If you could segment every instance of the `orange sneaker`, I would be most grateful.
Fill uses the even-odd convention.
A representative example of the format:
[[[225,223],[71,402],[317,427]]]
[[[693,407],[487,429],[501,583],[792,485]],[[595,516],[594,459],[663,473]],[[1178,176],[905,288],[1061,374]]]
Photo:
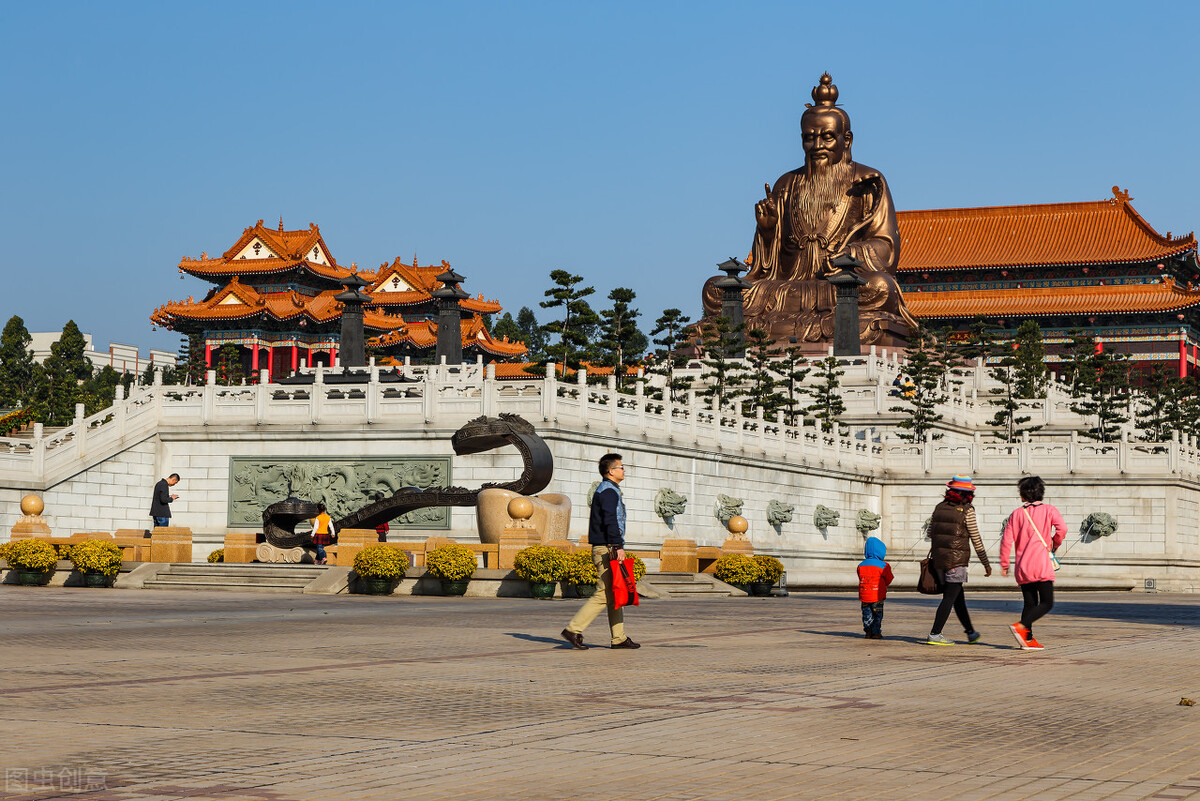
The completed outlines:
[[[1030,635],[1026,640],[1025,648],[1032,650],[1044,650],[1044,646],[1039,643]]]
[[[1027,643],[1028,629],[1019,622],[1010,625],[1009,628],[1021,649],[1026,649],[1029,647]]]

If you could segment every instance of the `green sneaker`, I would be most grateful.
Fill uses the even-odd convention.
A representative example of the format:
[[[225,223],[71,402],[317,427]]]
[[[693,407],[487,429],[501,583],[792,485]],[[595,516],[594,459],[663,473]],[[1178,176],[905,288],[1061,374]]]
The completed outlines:
[[[976,631],[972,631],[967,634],[968,640],[968,644],[975,644],[980,641],[982,636],[980,632]]]
[[[954,642],[940,634],[931,634],[925,644],[944,646],[953,645]]]

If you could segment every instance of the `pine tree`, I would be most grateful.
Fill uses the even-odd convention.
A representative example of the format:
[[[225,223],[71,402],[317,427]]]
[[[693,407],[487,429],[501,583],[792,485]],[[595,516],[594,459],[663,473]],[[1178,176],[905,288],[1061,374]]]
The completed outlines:
[[[224,344],[218,352],[216,371],[216,379],[219,384],[228,386],[241,384],[245,378],[241,354],[238,347],[232,344]]]
[[[804,384],[805,380],[811,369],[808,362],[799,345],[794,344],[783,348],[775,368],[782,378],[779,383],[781,387],[780,395],[781,399],[780,407],[784,416],[784,422],[790,426],[796,426],[805,409],[798,405],[807,393]]]
[[[1023,399],[1045,398],[1047,393],[1048,373],[1045,360],[1046,352],[1042,332],[1036,320],[1026,319],[1017,329],[1014,341],[1016,348],[1013,354],[1014,364],[1016,396]]]
[[[89,415],[111,406],[115,398],[115,390],[118,385],[123,386],[127,397],[135,376],[127,372],[118,373],[111,365],[105,365],[101,370],[84,381],[81,393],[81,400],[85,405],[85,414]]]
[[[193,333],[184,337],[180,346],[175,375],[177,383],[197,385],[204,383],[207,368],[205,362],[205,344],[201,334]],[[165,374],[163,383],[167,383]]]
[[[1185,402],[1187,387],[1184,380],[1172,375],[1169,368],[1159,366],[1154,368],[1144,389],[1135,399],[1135,421],[1141,440],[1153,442],[1164,442],[1170,439],[1172,431],[1184,432],[1186,428],[1185,415]]]
[[[33,354],[30,348],[31,337],[21,317],[15,315],[8,320],[0,337],[0,408],[12,408],[27,403],[33,391],[34,365]]]
[[[827,356],[815,362],[813,370],[816,381],[807,391],[814,402],[805,408],[805,413],[821,421],[820,425],[823,432],[829,433],[838,425],[841,415],[845,413],[846,408],[840,392],[840,380],[845,371],[841,368],[839,360],[834,356]]]
[[[589,346],[593,339],[593,333],[601,320],[585,299],[596,291],[591,287],[575,288],[583,279],[564,270],[556,269],[549,274],[556,286],[543,294],[550,299],[539,303],[542,308],[563,308],[563,319],[553,321],[542,326],[542,331],[548,334],[558,334],[558,343],[544,347],[547,355],[571,369],[578,369],[581,361],[588,359],[591,355]]]
[[[978,357],[987,358],[995,353],[996,339],[992,333],[988,319],[978,315],[969,323],[965,337],[953,345],[954,349],[959,360],[972,365]]]
[[[493,337],[500,339],[507,336],[509,341],[516,342],[523,341],[523,335],[521,330],[517,323],[509,312],[505,312],[503,316],[495,324],[490,332]],[[527,349],[530,343],[526,342]]]
[[[676,377],[676,370],[686,366],[688,359],[687,355],[681,352],[681,347],[687,338],[683,330],[690,321],[690,317],[686,316],[677,308],[665,309],[663,313],[655,322],[655,328],[650,331],[654,344],[662,346],[655,351],[656,363],[652,371],[666,377],[666,389],[672,403],[680,403],[693,382],[692,377]]]
[[[613,302],[612,308],[600,311],[602,322],[600,332],[599,352],[601,364],[613,367],[618,388],[623,387],[629,364],[640,360],[650,343],[637,326],[637,319],[642,313],[629,305],[637,298],[634,290],[627,288],[614,288],[607,297]]]
[[[938,360],[932,334],[922,326],[910,332],[910,343],[904,372],[912,384],[912,389],[899,397],[905,405],[890,407],[890,411],[903,413],[908,416],[897,424],[902,430],[898,435],[903,439],[914,442],[923,442],[935,423],[942,419],[943,415],[934,411],[936,407],[946,401],[948,395],[942,390],[944,367]]]
[[[1017,349],[1019,345],[1015,342],[1011,345],[1002,344],[997,346],[996,359],[988,367],[988,376],[999,385],[989,389],[990,397],[986,402],[990,405],[998,408],[988,425],[996,429],[997,436],[1010,443],[1017,441],[1022,433],[1039,430],[1042,426],[1025,426],[1032,418],[1028,415],[1019,415],[1020,407],[1018,399],[1022,397],[1019,393],[1019,383]]]
[[[1129,420],[1126,413],[1131,395],[1128,354],[1116,354],[1102,350],[1097,353],[1093,345],[1091,354],[1083,360],[1075,374],[1077,390],[1077,401],[1071,405],[1072,411],[1084,417],[1095,417],[1096,426],[1080,432],[1084,435],[1103,442],[1115,441],[1119,436],[1120,426]]]
[[[546,336],[538,322],[534,311],[527,306],[523,306],[519,311],[515,321],[520,333],[519,339],[525,343],[528,349],[527,359],[534,362],[540,362],[546,359],[545,349],[546,345]]]
[[[93,371],[92,364],[84,355],[86,342],[75,321],[68,321],[64,327],[59,339],[51,345],[51,354],[43,363],[44,377],[34,400],[35,416],[48,425],[59,426],[69,425],[74,419],[76,404],[84,401],[83,383],[91,378]]]
[[[710,399],[713,409],[719,412],[732,405],[741,394],[744,366],[732,355],[744,347],[740,335],[742,326],[733,327],[727,317],[721,316],[704,321],[700,326],[701,344],[704,356],[700,361],[705,369],[700,380],[706,385],[701,394]]]
[[[784,403],[784,399],[777,393],[778,380],[774,371],[774,364],[782,353],[782,349],[775,347],[773,339],[763,329],[755,328],[748,330],[746,338],[746,370],[745,377],[746,391],[743,397],[743,415],[750,416],[756,414],[756,410],[761,408],[765,419],[776,421],[776,411]]]
[[[963,354],[962,349],[953,342],[951,328],[943,327],[932,332],[929,338],[934,362],[941,370],[941,389],[947,393],[963,383],[961,376],[961,368],[969,365],[974,366],[974,356],[968,360]],[[972,346],[968,351],[977,353],[986,359],[988,354],[987,350],[977,351]]]
[[[1095,350],[1095,341],[1093,336],[1077,329],[1068,332],[1069,339],[1062,367],[1062,379],[1068,385],[1072,397],[1077,398],[1082,396],[1085,390],[1094,380],[1094,364],[1092,360]]]

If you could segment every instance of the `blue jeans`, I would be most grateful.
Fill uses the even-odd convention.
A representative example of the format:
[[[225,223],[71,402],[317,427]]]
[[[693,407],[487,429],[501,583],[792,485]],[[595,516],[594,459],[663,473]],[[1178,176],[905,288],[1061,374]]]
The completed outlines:
[[[881,634],[881,630],[884,612],[884,601],[871,602],[861,602],[862,612],[863,626],[865,634]]]
[[[154,516],[153,518],[155,527],[168,527],[170,524],[170,518],[166,517]]]
[[[314,543],[316,554],[316,559],[319,561],[323,561],[327,559],[327,555],[325,547],[321,545]]]

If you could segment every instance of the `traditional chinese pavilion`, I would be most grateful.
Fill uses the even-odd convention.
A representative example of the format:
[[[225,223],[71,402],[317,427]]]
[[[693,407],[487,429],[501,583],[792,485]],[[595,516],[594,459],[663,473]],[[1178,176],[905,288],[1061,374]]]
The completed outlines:
[[[239,347],[243,369],[254,375],[266,368],[272,377],[287,375],[302,363],[332,365],[338,357],[342,304],[335,298],[355,276],[366,282],[363,324],[368,346],[385,356],[430,358],[437,339],[437,300],[432,293],[443,285],[437,276],[447,274],[461,280],[444,260],[438,265],[405,264],[400,258],[371,272],[340,266],[330,252],[315,224],[304,230],[267,229],[260,220],[219,257],[183,258],[179,265],[181,279],[185,273],[216,285],[203,298],[169,302],[153,311],[152,322],[185,335],[199,334],[204,344],[206,365],[213,367],[215,351],[228,344]],[[484,324],[484,316],[501,311],[500,303],[479,296],[459,298],[464,358],[483,357],[485,361],[506,360],[525,354],[524,343],[493,339]]]
[[[1179,237],[1159,233],[1133,209],[1129,193],[1113,186],[1113,197],[1103,201],[994,207],[910,211],[897,213],[902,240],[898,277],[911,313],[918,319],[936,327],[946,325],[963,332],[974,318],[982,316],[992,322],[996,337],[1011,336],[1025,318],[1035,318],[1042,329],[1050,362],[1059,362],[1070,331],[1077,329],[1093,334],[1104,348],[1129,354],[1139,367],[1168,364],[1182,376],[1196,373],[1200,355],[1200,264],[1197,260],[1197,240],[1192,233]]]

